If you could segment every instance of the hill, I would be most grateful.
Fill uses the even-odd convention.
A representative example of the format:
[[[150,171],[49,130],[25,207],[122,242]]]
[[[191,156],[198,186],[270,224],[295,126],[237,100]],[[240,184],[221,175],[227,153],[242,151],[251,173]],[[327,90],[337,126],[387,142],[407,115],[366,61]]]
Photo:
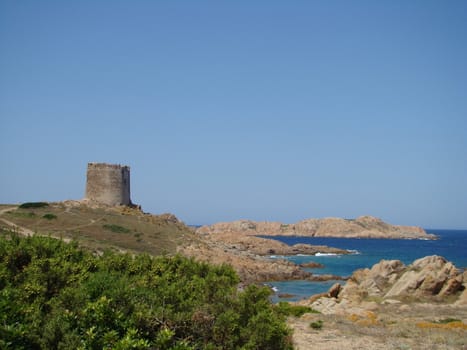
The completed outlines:
[[[203,261],[216,264],[226,263],[231,265],[239,275],[241,281],[247,283],[277,280],[304,279],[311,276],[297,265],[285,260],[272,260],[251,250],[251,244],[247,247],[240,244],[235,245],[221,240],[212,240],[207,237],[199,235],[171,214],[156,215],[145,213],[138,209],[123,206],[113,207],[86,201],[66,201],[54,203],[25,203],[19,206],[7,205],[0,205],[0,226],[10,230],[13,226],[20,234],[31,236],[36,235],[49,236],[62,239],[67,242],[76,240],[79,245],[99,254],[106,250],[134,253],[147,253],[154,256],[161,255],[173,255],[177,253]],[[262,240],[266,246],[284,249],[278,242]]]
[[[97,205],[79,201],[67,201],[55,203],[26,203],[20,206],[1,205],[0,210],[0,224],[10,229],[14,224],[21,233],[29,235],[35,233],[64,239],[65,241],[76,240],[83,246],[95,251],[102,251],[106,249],[129,252],[142,252],[155,255],[176,253],[177,247],[196,239],[192,231],[172,214],[152,215],[135,208]]]

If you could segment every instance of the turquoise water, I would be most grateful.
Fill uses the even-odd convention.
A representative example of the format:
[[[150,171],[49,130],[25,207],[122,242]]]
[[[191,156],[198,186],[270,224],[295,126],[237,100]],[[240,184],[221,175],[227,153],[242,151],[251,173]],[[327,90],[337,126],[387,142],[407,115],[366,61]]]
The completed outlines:
[[[314,261],[323,264],[325,268],[315,269],[304,269],[316,275],[321,274],[330,274],[342,276],[350,276],[355,270],[371,266],[383,259],[389,260],[397,259],[409,264],[419,258],[430,255],[439,255],[454,263],[459,268],[467,268],[467,230],[426,230],[427,232],[436,234],[439,240],[411,240],[361,239],[298,237],[269,237],[291,245],[298,243],[304,243],[316,245],[325,245],[348,250],[354,252],[349,255],[332,255],[312,256],[300,255],[287,257],[275,256],[273,258],[285,258],[298,264]],[[277,295],[282,294],[291,294],[295,296],[284,300],[300,300],[314,294],[327,291],[331,285],[337,281],[316,282],[304,281],[289,281],[285,282],[275,282],[267,283],[277,291],[273,301],[283,300]]]

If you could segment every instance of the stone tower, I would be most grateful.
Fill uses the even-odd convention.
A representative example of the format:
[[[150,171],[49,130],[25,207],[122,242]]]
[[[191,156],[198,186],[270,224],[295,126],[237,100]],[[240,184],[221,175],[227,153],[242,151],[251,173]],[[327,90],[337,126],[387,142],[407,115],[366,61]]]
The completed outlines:
[[[123,205],[131,206],[132,205],[130,197],[130,168],[127,166],[113,164],[99,163],[88,163],[87,170],[86,193],[85,197],[88,199],[112,206]]]

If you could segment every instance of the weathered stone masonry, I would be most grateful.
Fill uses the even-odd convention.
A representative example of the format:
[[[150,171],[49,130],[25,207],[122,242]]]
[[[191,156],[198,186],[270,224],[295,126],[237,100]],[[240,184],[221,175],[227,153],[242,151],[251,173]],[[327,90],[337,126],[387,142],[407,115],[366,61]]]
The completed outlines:
[[[112,206],[121,205],[131,206],[132,205],[130,197],[130,168],[127,166],[103,163],[88,163],[87,170],[86,195],[86,199],[95,201]]]

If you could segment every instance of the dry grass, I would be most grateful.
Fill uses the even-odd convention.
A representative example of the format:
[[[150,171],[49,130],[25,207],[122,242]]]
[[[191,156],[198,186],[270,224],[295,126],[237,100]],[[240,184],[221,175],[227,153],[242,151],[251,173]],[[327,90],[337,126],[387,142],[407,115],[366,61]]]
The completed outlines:
[[[175,253],[178,245],[196,239],[189,228],[182,223],[174,221],[163,215],[159,216],[146,214],[138,210],[122,207],[113,208],[109,207],[98,207],[94,208],[83,204],[66,203],[50,203],[48,207],[23,209],[14,208],[0,215],[4,218],[18,226],[26,228],[38,234],[78,240],[80,244],[91,249],[101,251],[105,249],[110,249],[122,251],[144,252],[155,255]],[[111,230],[104,227],[120,227],[124,230]],[[46,218],[51,215],[57,216],[52,220]]]
[[[375,349],[410,349],[414,350],[437,349],[467,349],[467,308],[449,305],[413,304],[407,309],[401,312],[400,305],[386,305],[375,311],[365,311],[360,314],[338,315],[307,314],[299,318],[289,318],[289,324],[295,329],[294,338],[298,349]],[[323,329],[315,330],[310,328],[309,323],[323,320]]]
[[[467,330],[467,324],[464,323],[460,321],[455,321],[457,322],[451,322],[446,324],[442,324],[435,322],[420,322],[415,325],[418,327],[424,329],[437,329],[452,330],[454,329]]]

